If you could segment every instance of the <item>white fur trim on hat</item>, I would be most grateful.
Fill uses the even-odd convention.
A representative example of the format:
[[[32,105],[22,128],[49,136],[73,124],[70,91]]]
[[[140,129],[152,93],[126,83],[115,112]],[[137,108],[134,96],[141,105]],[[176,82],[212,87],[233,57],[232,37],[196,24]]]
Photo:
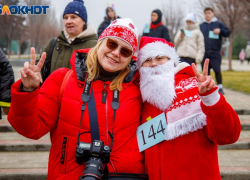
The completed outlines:
[[[159,41],[157,41],[155,42],[149,43],[142,48],[140,50],[138,54],[138,58],[137,63],[138,68],[140,68],[145,60],[149,58],[154,58],[157,56],[165,56],[169,58],[169,59],[174,61],[176,67],[179,62],[179,56],[178,56],[174,47],[170,47],[169,45]]]

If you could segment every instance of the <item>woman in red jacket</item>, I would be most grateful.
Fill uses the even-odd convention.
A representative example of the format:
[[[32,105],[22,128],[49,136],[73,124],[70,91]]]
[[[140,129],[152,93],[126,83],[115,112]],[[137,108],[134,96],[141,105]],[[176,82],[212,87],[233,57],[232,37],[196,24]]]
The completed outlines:
[[[72,74],[68,74],[69,69],[63,68],[57,70],[51,74],[41,88],[39,88],[40,80],[40,71],[43,65],[46,55],[44,53],[36,66],[35,63],[35,49],[31,48],[31,60],[30,65],[27,61],[21,71],[21,79],[12,86],[12,96],[13,100],[8,118],[9,121],[16,131],[26,137],[34,139],[39,139],[50,131],[52,147],[50,151],[48,173],[47,179],[55,180],[58,179],[77,179],[81,176],[85,177],[90,175],[94,179],[101,179],[102,170],[111,173],[133,173],[140,174],[144,172],[143,165],[143,157],[139,152],[136,137],[136,130],[140,123],[141,98],[138,86],[138,74],[135,61],[132,56],[136,50],[137,44],[138,31],[130,19],[118,19],[111,24],[101,35],[96,46],[90,50],[78,50],[73,53],[71,58]],[[109,163],[106,165],[110,148],[111,150]],[[95,140],[94,135],[101,140],[91,144]],[[94,120],[90,123],[90,120],[94,115]],[[78,135],[79,131],[81,134],[78,142]],[[91,98],[88,102],[84,97]],[[76,148],[78,157],[76,163]],[[97,128],[92,122],[97,123]],[[115,141],[111,140],[113,135]],[[88,151],[88,155],[83,153]],[[102,146],[102,141],[105,146]],[[86,151],[81,151],[85,148]]]

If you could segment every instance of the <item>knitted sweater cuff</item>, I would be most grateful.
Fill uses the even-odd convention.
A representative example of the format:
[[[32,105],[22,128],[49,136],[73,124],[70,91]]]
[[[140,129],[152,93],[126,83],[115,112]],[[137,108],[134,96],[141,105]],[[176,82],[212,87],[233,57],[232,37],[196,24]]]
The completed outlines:
[[[213,88],[215,89],[210,90],[210,92],[201,94],[199,94],[202,102],[204,103],[204,105],[208,106],[212,106],[216,104],[219,100],[220,98],[220,94],[218,92],[218,87]]]

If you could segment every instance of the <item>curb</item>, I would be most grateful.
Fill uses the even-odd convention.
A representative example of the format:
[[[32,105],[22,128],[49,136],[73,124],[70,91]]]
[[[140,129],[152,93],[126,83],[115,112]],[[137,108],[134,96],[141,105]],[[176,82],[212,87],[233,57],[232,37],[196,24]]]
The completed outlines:
[[[50,151],[51,144],[6,144],[8,145],[4,144],[1,144],[0,147],[0,152],[28,152],[32,151],[39,152]]]
[[[1,125],[0,123],[0,132],[16,132],[14,128],[10,125],[6,124],[7,125]],[[250,124],[248,123],[241,123],[241,129],[244,130],[250,130]]]
[[[34,173],[24,172],[20,174],[0,174],[0,180],[35,180],[46,180],[47,176],[47,173]],[[250,172],[220,172],[222,180],[249,180],[250,176]]]
[[[1,125],[0,128],[0,132],[15,132],[15,129],[10,125]]]
[[[0,180],[46,180],[47,176],[47,174],[32,174],[34,175],[28,174],[11,174],[9,175],[0,175]]]
[[[50,151],[51,145],[48,141],[48,143],[40,143],[34,144],[33,142],[31,143],[27,143],[19,144],[21,143],[15,144],[16,143],[10,144],[0,144],[0,152],[28,152],[32,151],[39,152]],[[222,145],[218,146],[218,150],[246,150],[250,149],[250,142],[248,141],[240,141],[233,144],[226,145]]]
[[[241,124],[241,130],[250,130],[250,124],[242,123]]]
[[[220,171],[221,176],[222,180],[249,180],[250,178],[250,174],[249,167],[225,167],[227,168],[220,167],[220,169],[224,169]],[[241,169],[240,171],[238,170]]]
[[[235,142],[237,143],[226,145],[218,146],[218,150],[243,150],[250,149],[250,142]]]
[[[36,168],[34,169],[0,169],[0,180],[35,180],[46,180],[47,176],[47,168]]]
[[[239,115],[250,115],[250,110],[244,109],[235,109],[235,112]]]
[[[231,173],[227,173],[221,172],[221,176],[222,180],[249,180],[250,178],[250,173],[244,173],[240,172],[239,174],[237,173],[238,174],[233,173],[235,174]]]

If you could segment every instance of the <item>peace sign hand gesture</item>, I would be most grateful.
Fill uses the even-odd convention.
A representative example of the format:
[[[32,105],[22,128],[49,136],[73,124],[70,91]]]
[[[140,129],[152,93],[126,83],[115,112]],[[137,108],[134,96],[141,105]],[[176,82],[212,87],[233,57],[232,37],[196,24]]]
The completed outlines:
[[[211,78],[213,77],[209,75],[209,76],[207,75],[208,71],[208,69],[209,59],[206,59],[204,65],[203,70],[203,74],[200,74],[197,69],[194,63],[192,63],[192,68],[198,81],[199,91],[200,94],[204,93],[210,90],[215,87],[215,81]]]
[[[25,67],[20,70],[21,76],[21,78],[23,85],[24,90],[29,91],[34,91],[39,85],[41,81],[41,73],[40,73],[44,63],[45,62],[46,54],[47,53],[43,52],[41,57],[37,65],[35,65],[36,59],[35,49],[33,46],[31,49],[30,59],[30,63],[25,61],[24,66]]]

